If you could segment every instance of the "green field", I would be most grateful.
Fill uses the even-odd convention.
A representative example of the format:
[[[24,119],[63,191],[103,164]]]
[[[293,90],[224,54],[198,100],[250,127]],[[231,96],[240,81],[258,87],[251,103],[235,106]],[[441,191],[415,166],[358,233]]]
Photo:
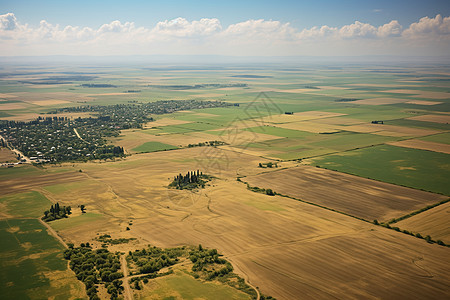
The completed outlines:
[[[446,133],[439,134],[425,137],[420,138],[420,140],[428,141],[433,142],[446,144],[450,144],[450,132],[446,132]]]
[[[141,153],[150,152],[161,151],[178,149],[178,147],[171,145],[158,142],[147,142],[137,147],[132,149],[133,151]]]
[[[5,180],[23,177],[34,176],[39,175],[44,173],[42,170],[35,167],[29,166],[20,166],[22,167],[6,168],[0,168],[0,180]]]
[[[50,222],[51,227],[55,229],[56,230],[62,230],[79,226],[88,223],[97,221],[102,219],[103,215],[100,214],[88,212],[78,216],[71,216],[68,218],[61,219]]]
[[[250,296],[231,287],[210,282],[202,282],[182,272],[176,272],[174,275],[166,276],[155,280],[157,288],[151,291],[151,295],[157,295],[159,299],[177,299],[179,298],[173,295],[179,295],[183,299],[189,300],[204,299],[221,299],[225,300],[232,299],[251,299]]]
[[[313,164],[321,167],[387,182],[410,187],[443,194],[450,195],[450,186],[447,181],[450,177],[450,155],[446,154],[429,151],[385,145],[351,151],[337,155],[331,155],[313,159]]]
[[[399,119],[395,120],[391,120],[384,123],[390,125],[394,125],[407,127],[414,128],[426,129],[445,130],[450,130],[450,125],[448,124],[439,123],[422,121],[406,119]]]
[[[293,138],[302,138],[307,137],[313,135],[313,134],[308,132],[297,130],[288,129],[272,126],[261,126],[257,127],[248,128],[244,129],[244,130],[252,132],[265,134],[272,135],[280,137]]]
[[[171,125],[159,127],[157,132],[152,133],[150,134],[161,133],[185,133],[199,131],[211,130],[219,128],[219,126],[206,123],[185,123],[187,124],[175,125]]]
[[[63,257],[62,253],[63,247],[56,239],[47,234],[46,228],[35,219],[11,219],[0,221],[0,237],[1,241],[0,264],[0,299],[66,299],[73,298],[83,290],[81,285],[77,280],[72,272],[68,271],[67,266],[67,262]]]
[[[44,211],[49,209],[52,204],[45,196],[36,191],[31,192],[27,192],[10,195],[0,198],[0,203],[5,204],[7,208],[6,214],[13,216],[11,217],[32,218],[37,218],[43,215]]]
[[[70,183],[64,183],[46,186],[44,188],[45,190],[54,194],[61,194],[73,189],[77,189],[84,188],[88,185],[92,184],[93,183],[89,180],[81,180],[83,181],[79,181]]]

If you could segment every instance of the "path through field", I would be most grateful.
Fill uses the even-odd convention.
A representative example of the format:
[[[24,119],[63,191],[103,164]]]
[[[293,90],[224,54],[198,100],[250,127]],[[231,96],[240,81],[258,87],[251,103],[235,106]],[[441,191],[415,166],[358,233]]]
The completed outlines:
[[[123,274],[124,297],[125,300],[132,300],[133,298],[131,289],[129,285],[128,269],[126,260],[125,255],[122,255],[120,261],[121,259],[121,266]]]

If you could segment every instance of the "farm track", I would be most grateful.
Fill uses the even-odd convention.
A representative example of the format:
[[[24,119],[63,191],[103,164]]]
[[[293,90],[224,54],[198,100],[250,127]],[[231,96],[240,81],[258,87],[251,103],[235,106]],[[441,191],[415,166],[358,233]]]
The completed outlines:
[[[38,220],[41,224],[47,228],[48,233],[54,237],[67,249],[69,248],[67,244],[65,242],[51,226],[46,222],[45,222],[40,218],[38,218]]]
[[[128,275],[128,268],[126,259],[125,255],[121,255],[120,261],[123,274],[124,295],[124,299],[127,300],[132,300],[133,298],[133,294],[130,287],[129,282],[130,277]]]

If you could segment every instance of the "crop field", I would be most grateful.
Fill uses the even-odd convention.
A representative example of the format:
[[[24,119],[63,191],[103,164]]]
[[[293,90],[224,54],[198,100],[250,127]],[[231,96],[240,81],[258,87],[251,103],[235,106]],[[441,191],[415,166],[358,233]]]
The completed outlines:
[[[170,150],[177,149],[178,147],[171,145],[158,142],[147,142],[133,149],[133,151],[138,152],[152,152],[157,151]]]
[[[26,192],[4,196],[0,198],[0,202],[3,207],[1,214],[5,217],[5,216],[14,217],[20,217],[29,218],[34,217],[36,218],[43,215],[43,211],[49,208],[52,203],[44,196],[40,193],[36,191]]]
[[[67,263],[62,256],[62,251],[63,247],[52,237],[47,234],[46,228],[35,219],[11,219],[0,221],[0,237],[2,241],[0,260],[0,276],[1,280],[0,285],[0,297],[3,299],[34,299],[38,294],[40,298],[48,298],[65,299],[85,296],[82,285],[67,267]]]
[[[413,211],[428,205],[448,198],[445,196],[397,186],[350,175],[304,165],[298,167],[275,171],[247,177],[243,179],[251,185],[263,188],[269,188],[278,193],[337,210],[344,213],[371,221],[375,219],[382,221],[387,221],[392,218],[399,217],[410,211]]]
[[[444,204],[436,207],[424,212],[401,221],[397,223],[397,226],[407,230],[420,233],[424,236],[429,235],[435,240],[441,240],[446,243],[450,242],[450,229],[448,225],[448,218],[450,211],[450,206],[449,202]]]
[[[38,293],[45,298],[86,298],[85,289],[68,268],[62,254],[63,248],[37,219],[53,204],[71,205],[73,213],[70,217],[48,223],[66,243],[90,243],[95,248],[103,247],[98,237],[106,234],[114,238],[133,238],[133,242],[109,246],[110,251],[128,252],[152,245],[163,247],[198,245],[216,249],[233,264],[234,271],[265,294],[281,299],[317,299],[340,298],[377,298],[445,299],[450,297],[449,248],[373,224],[374,219],[385,222],[447,199],[450,195],[450,164],[448,115],[450,102],[444,67],[397,67],[398,73],[372,65],[333,68],[309,65],[287,69],[271,66],[249,68],[227,65],[219,69],[166,66],[118,68],[74,67],[67,71],[50,66],[11,72],[2,68],[0,84],[0,119],[31,120],[40,117],[96,118],[93,110],[47,114],[58,108],[91,105],[134,105],[161,100],[217,100],[229,102],[231,106],[186,110],[149,115],[155,120],[107,137],[108,144],[124,147],[126,156],[99,160],[61,162],[0,168],[0,233],[2,241],[0,248],[1,279],[0,298],[10,299],[27,298]],[[182,270],[175,269],[173,274],[153,279],[132,293],[136,299],[249,299],[248,295],[217,281],[201,282]],[[448,202],[391,225],[450,244]],[[167,188],[176,175],[198,170],[213,177],[204,187],[191,190]],[[246,181],[252,187],[271,189],[280,195],[271,196],[247,186]],[[0,160],[10,159],[10,151],[1,148]],[[55,83],[52,77],[70,78],[61,83]],[[204,145],[210,141],[219,142],[211,146]],[[271,161],[276,167],[265,167]]]

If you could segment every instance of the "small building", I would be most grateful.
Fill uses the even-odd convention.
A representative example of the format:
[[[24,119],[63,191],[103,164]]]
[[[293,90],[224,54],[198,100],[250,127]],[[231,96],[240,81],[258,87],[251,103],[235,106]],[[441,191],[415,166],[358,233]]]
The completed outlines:
[[[293,112],[285,112],[286,115],[293,115],[295,113]]]
[[[384,121],[375,121],[377,120],[370,122],[373,124],[384,124]]]

